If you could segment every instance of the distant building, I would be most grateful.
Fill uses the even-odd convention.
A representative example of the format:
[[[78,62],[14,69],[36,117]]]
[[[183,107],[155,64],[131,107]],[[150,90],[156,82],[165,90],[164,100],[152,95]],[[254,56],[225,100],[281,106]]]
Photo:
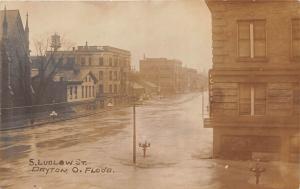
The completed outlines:
[[[206,85],[206,81],[203,80],[203,76],[196,71],[198,70],[195,69],[183,67],[182,69],[181,76],[181,89],[183,92],[186,91],[196,91],[200,89],[204,86]]]
[[[213,66],[209,74],[210,118],[205,119],[204,124],[205,128],[213,128],[213,153],[214,157],[244,158],[249,159],[262,156],[289,161],[300,160],[300,127],[299,123],[300,89],[300,16],[299,12],[300,2],[296,0],[284,1],[245,0],[241,1],[229,0],[225,1],[217,0],[205,0],[212,14]]]
[[[2,110],[2,115],[8,114],[8,108],[18,106],[31,105],[31,87],[30,72],[31,68],[29,56],[30,51],[29,48],[29,37],[28,16],[27,16],[25,28],[24,29],[20,14],[18,10],[8,10],[4,9],[6,10],[0,11],[0,32],[1,40],[0,38],[1,50],[1,95],[0,102]],[[9,111],[11,115],[14,110],[11,109]]]
[[[145,88],[145,91],[146,95],[153,96],[158,94],[158,86],[151,82],[144,80],[140,80],[138,83]]]
[[[129,92],[129,79],[130,65],[131,55],[129,51],[120,49],[114,47],[106,46],[89,46],[88,46],[87,42],[85,46],[79,46],[70,51],[49,51],[46,53],[48,57],[52,56],[56,59],[62,59],[56,69],[58,73],[60,72],[75,71],[79,73],[83,70],[87,70],[91,72],[93,76],[97,79],[97,84],[94,89],[95,96],[102,101],[119,103],[128,98]],[[36,70],[32,70],[32,74],[36,74]],[[38,58],[34,58],[35,60]],[[37,67],[39,61],[37,63]]]
[[[139,90],[139,98],[141,97],[145,99],[149,99],[152,96],[158,95],[159,93],[159,87],[155,84],[144,79],[140,72],[135,71],[131,71],[129,79],[130,81],[130,91],[132,91],[131,95],[135,95],[138,93],[135,91]],[[142,88],[144,89],[141,89]]]
[[[165,94],[170,94],[174,93],[181,92],[181,85],[180,80],[182,64],[181,61],[177,60],[172,60],[164,58],[145,58],[142,60],[140,60],[140,73],[142,77],[144,79],[153,83],[159,87],[160,93]]]
[[[106,46],[88,46],[87,44],[84,46],[79,46],[75,51],[75,63],[78,67],[91,70],[98,80],[98,85],[96,91],[97,96],[99,97],[103,96],[108,97],[126,97],[129,93],[129,83],[128,79],[130,70],[130,65],[131,55],[129,51],[120,49],[114,47]]]
[[[48,94],[52,94],[50,95],[58,98],[56,99],[52,99],[56,102],[62,101],[71,102],[81,101],[88,100],[92,100],[96,98],[96,87],[98,80],[96,77],[91,71],[87,70],[80,70],[79,72],[75,71],[59,71],[54,77],[53,82],[56,83],[56,89],[55,87],[49,90]],[[57,88],[58,84],[63,85]]]
[[[132,82],[131,85],[132,94],[135,98],[139,99],[143,98],[143,97],[146,93],[146,91],[144,87],[138,83],[136,82]]]

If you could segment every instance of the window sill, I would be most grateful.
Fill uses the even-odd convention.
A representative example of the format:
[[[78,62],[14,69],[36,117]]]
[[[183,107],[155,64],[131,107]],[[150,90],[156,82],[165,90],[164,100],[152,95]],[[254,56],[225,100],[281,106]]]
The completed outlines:
[[[268,115],[264,114],[262,115],[238,115],[241,117],[247,117],[251,118],[264,117]]]
[[[258,57],[254,58],[246,57],[239,57],[235,60],[237,60],[237,62],[267,62],[270,60],[266,57]]]
[[[300,57],[292,57],[291,56],[290,61],[296,63],[300,63]]]

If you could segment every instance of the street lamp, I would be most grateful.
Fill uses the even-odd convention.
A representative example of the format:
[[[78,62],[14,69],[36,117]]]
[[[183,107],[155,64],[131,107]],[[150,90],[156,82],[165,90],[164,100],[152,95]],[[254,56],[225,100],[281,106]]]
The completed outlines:
[[[139,147],[143,148],[143,156],[145,159],[146,154],[146,150],[149,146],[150,148],[150,143],[146,141],[143,143],[139,143]]]
[[[254,172],[256,179],[256,185],[260,184],[259,183],[259,181],[261,174],[262,173],[266,171],[266,170],[265,168],[260,166],[259,164],[259,160],[258,158],[255,166],[256,167],[251,168],[250,171],[253,172]]]
[[[201,98],[202,104],[202,118],[204,118],[204,88],[202,85],[201,90],[201,94],[202,100]]]
[[[135,97],[132,97],[133,103],[133,163],[136,164],[136,111],[135,107],[136,109],[135,105],[136,107],[135,101]]]

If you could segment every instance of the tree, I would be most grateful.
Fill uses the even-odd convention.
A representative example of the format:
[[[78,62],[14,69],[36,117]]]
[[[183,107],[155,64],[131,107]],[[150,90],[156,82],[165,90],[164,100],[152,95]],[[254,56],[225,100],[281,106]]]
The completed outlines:
[[[64,55],[63,53],[59,53],[58,49],[63,48],[64,50],[68,50],[75,45],[64,37],[60,37],[59,35],[55,34],[51,36],[51,40],[49,37],[36,39],[33,41],[35,48],[37,57],[36,58],[36,62],[38,65],[38,74],[35,79],[34,100],[34,104],[40,104],[43,97],[49,85],[53,79],[63,62]]]

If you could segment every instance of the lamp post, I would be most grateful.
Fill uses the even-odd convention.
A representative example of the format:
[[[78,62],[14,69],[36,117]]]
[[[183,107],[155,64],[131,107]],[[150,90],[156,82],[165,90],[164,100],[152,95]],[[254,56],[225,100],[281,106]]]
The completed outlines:
[[[201,94],[202,100],[201,99],[202,102],[202,118],[204,118],[204,87],[201,87],[201,92],[202,96]]]
[[[146,154],[146,150],[149,146],[150,148],[150,143],[146,141],[143,143],[139,143],[139,148],[140,146],[143,150],[143,156],[145,159]]]
[[[136,106],[135,101],[135,97],[132,98],[133,102],[133,163],[136,164],[136,108],[135,110]]]
[[[260,184],[259,183],[259,181],[261,174],[261,173],[265,172],[266,169],[260,166],[259,163],[259,158],[256,163],[255,167],[251,168],[250,171],[253,172],[254,172],[256,179],[256,185]]]

